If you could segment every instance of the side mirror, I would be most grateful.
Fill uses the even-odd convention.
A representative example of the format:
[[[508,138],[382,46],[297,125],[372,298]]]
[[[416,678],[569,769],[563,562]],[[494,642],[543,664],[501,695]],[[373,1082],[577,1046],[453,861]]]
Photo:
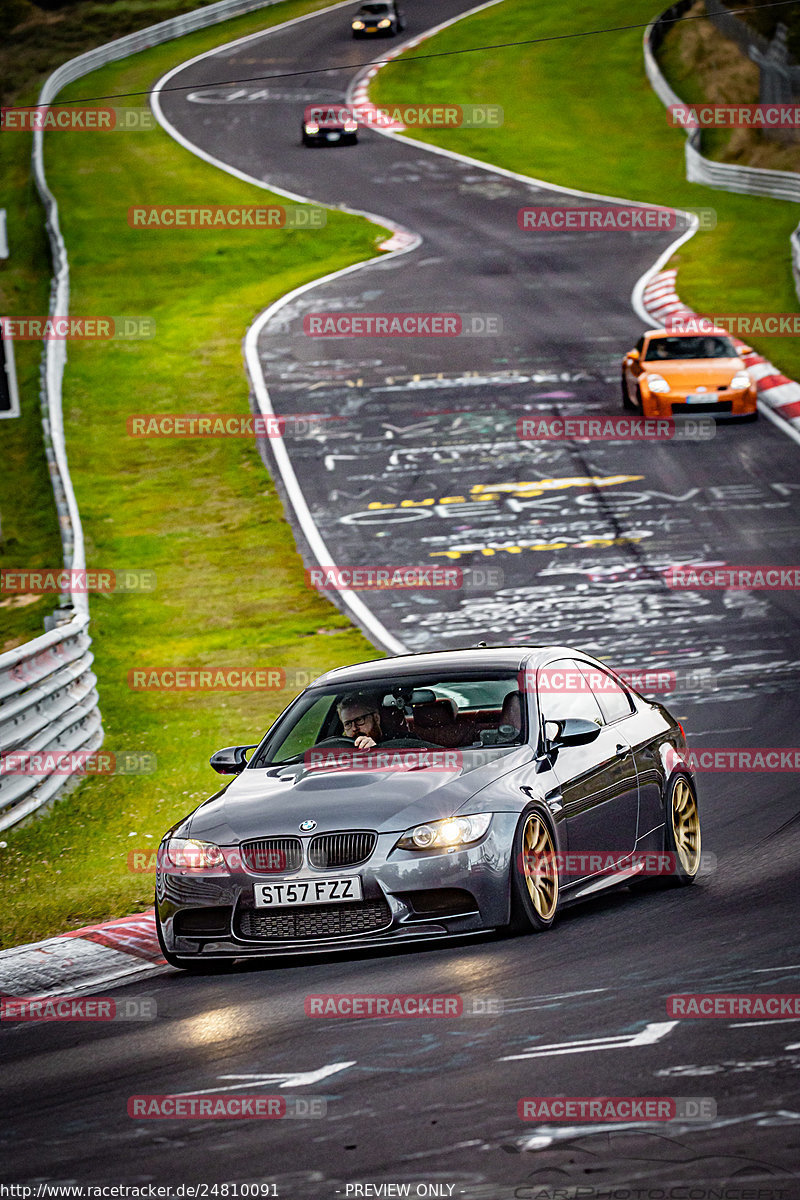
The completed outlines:
[[[212,768],[222,775],[237,775],[242,772],[247,764],[246,754],[248,750],[254,749],[255,745],[237,746],[220,749],[212,755],[209,761]]]
[[[626,356],[629,361],[634,362],[639,361],[640,357],[640,353],[638,349],[633,349]]]
[[[571,718],[569,719],[547,721],[545,725],[545,734],[551,746],[585,745],[591,742],[599,735],[600,727],[593,722],[581,719]]]

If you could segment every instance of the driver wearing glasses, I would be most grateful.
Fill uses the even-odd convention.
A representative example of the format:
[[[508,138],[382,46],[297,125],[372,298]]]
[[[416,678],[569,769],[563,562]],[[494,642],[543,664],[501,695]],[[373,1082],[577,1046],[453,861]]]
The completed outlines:
[[[355,748],[362,750],[372,749],[382,740],[383,736],[380,720],[379,699],[376,695],[360,694],[343,698],[337,705],[337,711],[343,727],[345,737],[354,739]]]

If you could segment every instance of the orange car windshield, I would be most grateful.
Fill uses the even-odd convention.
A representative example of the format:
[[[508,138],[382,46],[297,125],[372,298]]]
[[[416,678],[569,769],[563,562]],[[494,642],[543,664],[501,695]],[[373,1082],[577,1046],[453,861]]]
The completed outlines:
[[[646,361],[689,360],[727,358],[737,357],[737,352],[730,339],[720,336],[690,336],[672,337],[668,336],[653,339],[649,343],[644,357]]]

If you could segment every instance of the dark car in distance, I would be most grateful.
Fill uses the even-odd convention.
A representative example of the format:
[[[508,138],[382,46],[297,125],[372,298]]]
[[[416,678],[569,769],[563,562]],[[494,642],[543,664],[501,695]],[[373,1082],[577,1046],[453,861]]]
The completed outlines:
[[[362,4],[351,20],[351,29],[354,38],[369,36],[393,36],[405,29],[405,22],[402,14],[395,3],[390,0],[383,2],[370,2]]]
[[[358,140],[358,120],[355,114],[348,106],[341,104],[323,104],[306,107],[301,127],[301,138],[303,146],[313,146],[343,144],[355,144]]]
[[[641,697],[605,664],[573,648],[552,645],[468,649],[400,656],[337,669],[321,676],[289,704],[257,746],[231,746],[214,754],[210,765],[233,780],[169,830],[159,847],[156,877],[156,924],[164,956],[174,966],[210,970],[242,957],[383,946],[506,928],[522,931],[549,930],[560,906],[623,884],[692,883],[700,868],[701,848],[697,793],[682,727],[661,704]]]

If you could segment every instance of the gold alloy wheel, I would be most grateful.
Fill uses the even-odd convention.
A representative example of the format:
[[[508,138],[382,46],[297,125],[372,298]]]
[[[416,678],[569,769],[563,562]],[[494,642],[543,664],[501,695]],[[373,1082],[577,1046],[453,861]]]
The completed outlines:
[[[528,893],[539,917],[545,921],[550,920],[555,913],[559,891],[559,880],[556,862],[554,842],[548,826],[543,819],[536,814],[530,814],[524,827],[522,847],[525,878]]]
[[[694,876],[698,869],[700,861],[701,841],[699,814],[696,800],[687,782],[680,778],[676,783],[672,795],[672,825],[674,844],[680,865],[687,875]]]

